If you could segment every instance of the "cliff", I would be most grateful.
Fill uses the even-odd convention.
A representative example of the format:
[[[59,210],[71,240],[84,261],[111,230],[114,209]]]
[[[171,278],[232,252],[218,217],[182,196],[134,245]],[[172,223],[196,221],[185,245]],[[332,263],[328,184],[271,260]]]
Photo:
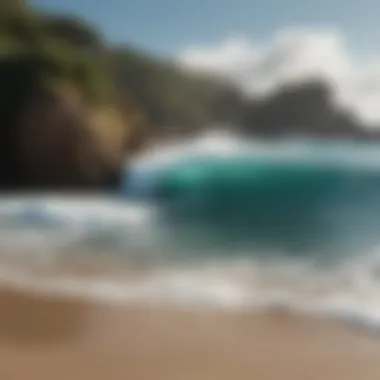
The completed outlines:
[[[368,128],[350,109],[339,107],[334,102],[332,85],[322,80],[309,80],[299,83],[285,85],[265,97],[248,96],[232,84],[209,75],[202,75],[184,71],[172,62],[152,57],[135,49],[118,47],[108,51],[111,70],[120,91],[128,91],[136,98],[150,121],[147,135],[164,140],[169,137],[186,136],[207,130],[215,125],[224,125],[233,132],[254,138],[278,139],[296,136],[306,138],[331,139],[376,140],[380,138],[380,128]]]
[[[135,117],[140,113],[131,101],[128,108],[115,87],[104,57],[103,41],[97,32],[79,20],[42,15],[28,10],[20,11],[3,7],[0,11],[0,185],[3,190],[92,190],[114,188],[118,186],[123,176],[124,166],[129,150],[133,151],[134,128],[143,119]]]
[[[320,81],[310,81],[282,88],[265,98],[248,97],[237,88],[219,78],[186,72],[169,60],[160,59],[130,46],[114,46],[106,41],[99,30],[80,19],[40,13],[29,9],[25,1],[13,1],[0,3],[0,188],[4,190],[101,190],[116,188],[120,185],[128,158],[150,142],[193,135],[218,125],[224,125],[235,133],[255,138],[285,138],[294,136],[307,138],[372,140],[380,138],[380,133],[375,129],[369,130],[348,110],[337,108],[332,100],[332,90],[328,84]]]

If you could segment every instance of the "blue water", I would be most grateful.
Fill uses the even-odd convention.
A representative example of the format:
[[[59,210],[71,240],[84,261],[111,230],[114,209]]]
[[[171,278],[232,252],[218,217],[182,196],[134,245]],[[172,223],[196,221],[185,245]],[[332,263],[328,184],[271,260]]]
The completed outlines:
[[[139,158],[127,169],[125,185],[116,196],[87,199],[46,197],[6,200],[0,201],[0,280],[51,290],[55,289],[115,300],[154,300],[178,305],[229,307],[271,307],[280,305],[298,311],[324,314],[329,316],[359,320],[372,326],[380,326],[380,146],[373,144],[296,142],[262,143],[242,141],[237,138],[212,136],[171,146],[166,146]],[[120,260],[127,265],[138,263],[143,269],[135,279],[123,274],[106,271],[91,279],[83,279],[78,271],[65,278],[55,276],[44,282],[30,270],[31,260],[39,268],[56,268],[61,257],[78,258],[84,253],[92,258],[104,257]]]
[[[152,168],[135,170],[132,184],[126,185],[126,191],[131,197],[155,204],[160,208],[161,222],[170,232],[168,238],[177,251],[183,245],[194,254],[210,251],[231,255],[242,250],[258,252],[265,255],[275,252],[292,255],[314,254],[320,257],[331,257],[376,247],[380,241],[380,166],[374,165],[377,156],[372,155],[370,166],[351,159],[359,150],[359,156],[364,147],[346,146],[328,146],[330,152],[340,152],[340,156],[326,159],[325,145],[310,146],[309,152],[289,155],[270,156],[270,148],[276,153],[276,146],[269,146],[266,154],[232,154],[224,156],[203,153],[192,156],[181,156],[169,163]]]

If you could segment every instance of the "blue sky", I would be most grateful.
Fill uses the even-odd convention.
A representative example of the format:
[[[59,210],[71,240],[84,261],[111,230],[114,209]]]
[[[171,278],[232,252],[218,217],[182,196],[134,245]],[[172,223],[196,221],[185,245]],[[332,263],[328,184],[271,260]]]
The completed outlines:
[[[209,70],[235,82],[246,91],[265,95],[287,82],[291,82],[317,76],[330,81],[335,87],[335,100],[343,106],[347,106],[368,124],[378,126],[380,122],[380,9],[380,0],[184,0],[28,0],[34,5],[42,9],[78,15],[99,26],[108,40],[117,43],[133,44],[148,51],[177,59],[178,63],[192,70]]]
[[[380,49],[377,42],[380,37],[380,3],[376,0],[316,0],[312,1],[302,0],[234,0],[30,0],[32,4],[47,10],[68,12],[83,16],[99,25],[110,41],[133,43],[147,49],[163,54],[174,55],[190,45],[200,46],[216,44],[234,34],[239,34],[259,41],[269,39],[274,32],[295,25],[314,27],[334,27],[343,33],[349,44],[360,50]]]

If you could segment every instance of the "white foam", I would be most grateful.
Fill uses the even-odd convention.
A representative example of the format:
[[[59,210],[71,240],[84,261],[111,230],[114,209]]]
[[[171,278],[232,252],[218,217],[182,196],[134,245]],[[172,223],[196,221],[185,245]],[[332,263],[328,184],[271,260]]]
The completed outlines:
[[[115,250],[122,239],[125,243],[125,249],[142,246],[150,235],[150,228],[155,219],[156,211],[153,207],[143,203],[133,203],[115,199],[104,198],[54,197],[40,196],[38,197],[22,197],[10,199],[5,199],[0,202],[0,261],[6,257],[9,262],[13,257],[14,261],[27,260],[37,251],[44,261],[52,260],[66,248],[71,247],[74,251],[76,246],[82,248],[94,248],[93,237],[101,234],[109,246],[115,243]]]
[[[81,297],[110,302],[133,302],[166,303],[175,306],[204,307],[220,307],[226,309],[270,307],[278,305],[300,311],[327,315],[360,318],[371,324],[380,324],[380,274],[380,254],[375,252],[367,254],[359,253],[356,260],[348,259],[333,267],[318,270],[311,262],[295,260],[260,261],[256,260],[244,261],[232,260],[226,263],[218,261],[210,263],[201,262],[193,266],[158,268],[135,279],[105,276],[89,279],[72,276],[37,277],[14,266],[0,265],[0,282],[33,291],[56,293],[72,297]],[[142,230],[148,238],[150,224],[154,223],[156,210],[147,204],[125,202],[102,198],[78,198],[34,197],[2,200],[0,204],[0,217],[4,219],[11,217],[19,221],[30,219],[36,223],[29,228],[15,229],[1,227],[0,248],[3,252],[15,252],[21,243],[31,254],[45,252],[53,260],[56,252],[62,245],[74,240],[94,225],[106,227],[111,230],[117,227],[125,228],[125,236],[131,236]],[[286,157],[298,160],[305,158],[335,162],[340,154],[343,162],[354,164],[355,158],[360,158],[363,166],[373,165],[377,167],[380,163],[375,147],[364,155],[362,150],[341,153],[327,147],[317,150],[308,144],[298,143],[279,145],[249,144],[233,137],[209,135],[182,145],[174,145],[170,148],[160,149],[136,163],[153,170],[177,161],[181,157],[193,157],[201,153],[224,156],[249,154],[264,157]],[[45,227],[58,221],[58,228],[46,233]]]
[[[143,223],[151,217],[152,208],[146,205],[128,202],[123,202],[120,200],[113,200],[105,198],[69,198],[40,196],[41,197],[32,197],[4,200],[0,202],[0,215],[3,216],[20,213],[21,216],[31,216],[30,212],[32,212],[34,218],[42,220],[58,219],[68,225],[85,223],[90,220],[95,219],[106,224],[111,223],[124,223],[128,224]]]
[[[264,159],[270,162],[292,163],[296,162],[318,164],[340,167],[345,167],[371,170],[380,168],[380,161],[377,145],[370,146],[351,143],[341,144],[332,142],[328,143],[322,143],[299,140],[270,142],[256,141],[252,139],[244,139],[230,132],[211,130],[211,131],[190,139],[174,141],[152,147],[150,151],[136,158],[131,167],[132,173],[147,172],[150,176],[164,169],[171,168],[194,158],[207,157],[221,158],[226,157],[235,158]]]
[[[29,291],[60,295],[64,297],[77,297],[102,302],[159,304],[174,307],[207,308],[216,308],[232,311],[242,309],[248,309],[280,307],[298,312],[357,321],[372,327],[380,327],[380,283],[376,273],[380,268],[378,253],[369,255],[363,260],[348,260],[338,265],[318,270],[311,261],[305,262],[286,260],[269,261],[261,260],[207,263],[175,268],[157,268],[133,278],[107,275],[90,278],[81,278],[77,276],[52,276],[36,277],[24,271],[3,267],[0,271],[0,282]]]

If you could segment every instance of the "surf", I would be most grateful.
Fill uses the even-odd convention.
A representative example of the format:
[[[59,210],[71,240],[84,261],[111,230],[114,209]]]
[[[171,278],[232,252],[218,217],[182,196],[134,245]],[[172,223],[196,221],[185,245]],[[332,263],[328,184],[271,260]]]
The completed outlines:
[[[189,141],[158,147],[135,160],[126,170],[126,180],[118,195],[88,198],[64,197],[28,197],[4,200],[0,203],[1,265],[0,281],[41,292],[54,292],[72,297],[89,297],[105,302],[119,302],[168,303],[176,307],[214,307],[232,310],[239,308],[286,308],[296,311],[354,320],[373,326],[380,325],[379,301],[380,161],[377,144],[294,141],[262,142],[241,140],[237,137],[212,134]],[[82,275],[80,271],[60,273],[59,267],[62,257],[79,259],[82,254],[96,262],[99,258],[116,262],[117,270],[98,271],[92,276]],[[143,263],[131,278],[129,269]],[[29,265],[34,259],[38,265]]]

